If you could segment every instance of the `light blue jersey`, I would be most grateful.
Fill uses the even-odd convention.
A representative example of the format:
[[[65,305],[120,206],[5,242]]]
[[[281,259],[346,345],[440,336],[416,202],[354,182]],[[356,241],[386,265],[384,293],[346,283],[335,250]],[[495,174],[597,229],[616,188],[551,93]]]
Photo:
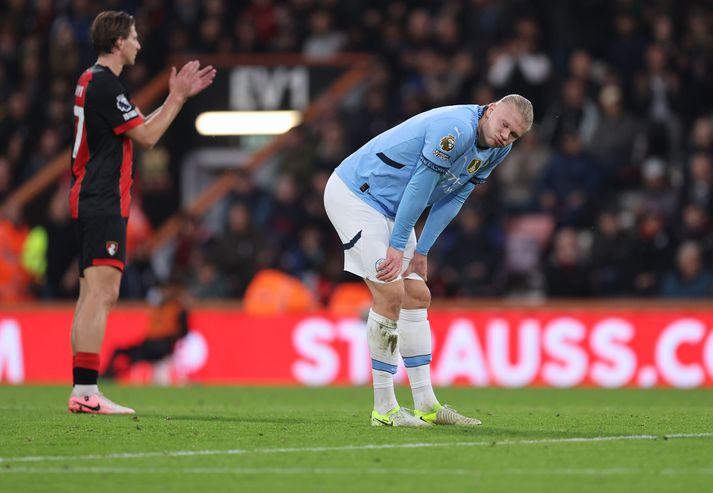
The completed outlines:
[[[425,256],[437,238],[455,216],[476,185],[485,181],[492,171],[510,151],[512,145],[502,148],[477,148],[477,125],[486,107],[477,105],[458,105],[432,109],[417,115],[375,137],[343,161],[336,169],[336,173],[356,195],[380,212],[396,220],[390,245],[402,251],[417,220],[427,206],[433,205],[415,250]]]

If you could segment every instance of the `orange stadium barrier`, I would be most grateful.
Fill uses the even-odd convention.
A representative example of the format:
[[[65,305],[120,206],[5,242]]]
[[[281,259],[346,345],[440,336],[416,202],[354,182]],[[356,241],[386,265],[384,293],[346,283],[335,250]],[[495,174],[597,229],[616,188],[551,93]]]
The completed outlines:
[[[662,308],[658,309],[616,308],[608,310],[581,308],[500,308],[477,310],[434,310],[430,316],[434,340],[432,372],[434,385],[490,386],[615,387],[713,387],[713,309]],[[365,324],[362,319],[337,317],[326,312],[256,316],[239,310],[202,307],[191,312],[189,335],[180,342],[172,359],[163,365],[164,383],[187,383],[265,385],[364,385],[370,381],[370,363],[365,336]],[[27,383],[70,383],[71,370],[69,335],[72,313],[70,308],[10,309],[0,311],[0,382],[16,384]],[[102,359],[104,365],[114,348],[134,343],[142,338],[148,324],[148,312],[142,308],[119,308],[110,315]],[[139,363],[126,378],[129,383],[155,382],[156,367]],[[396,380],[403,383],[407,375],[401,367]]]

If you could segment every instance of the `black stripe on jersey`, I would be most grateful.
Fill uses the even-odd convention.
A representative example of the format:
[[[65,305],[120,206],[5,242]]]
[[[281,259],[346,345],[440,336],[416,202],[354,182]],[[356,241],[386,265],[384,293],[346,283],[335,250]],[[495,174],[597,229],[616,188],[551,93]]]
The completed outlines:
[[[448,168],[443,167],[429,160],[422,155],[420,157],[420,162],[424,165],[440,174],[445,174],[448,170]]]
[[[387,157],[385,154],[380,152],[375,155],[383,162],[389,166],[390,166],[396,169],[400,169],[404,167],[405,167],[405,165],[397,162]]]

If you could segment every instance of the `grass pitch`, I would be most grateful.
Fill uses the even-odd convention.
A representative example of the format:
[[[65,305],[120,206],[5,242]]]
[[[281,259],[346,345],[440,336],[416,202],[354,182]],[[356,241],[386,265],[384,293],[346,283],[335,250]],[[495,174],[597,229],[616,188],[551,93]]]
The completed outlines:
[[[250,388],[227,387],[159,388],[102,387],[108,397],[137,409],[137,417],[73,415],[66,412],[67,387],[14,387],[0,386],[0,492],[92,491],[111,492],[196,491],[384,492],[558,491],[709,491],[713,477],[713,393],[709,390],[662,390],[440,389],[439,399],[483,420],[483,426],[475,428],[433,427],[425,429],[375,428],[368,426],[372,391],[368,388]],[[397,390],[402,405],[411,406],[408,388]]]

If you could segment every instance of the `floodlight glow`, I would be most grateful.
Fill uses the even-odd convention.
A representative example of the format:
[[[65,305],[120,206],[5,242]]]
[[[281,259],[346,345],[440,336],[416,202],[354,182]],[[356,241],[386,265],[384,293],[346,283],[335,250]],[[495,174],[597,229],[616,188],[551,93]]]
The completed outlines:
[[[211,136],[244,135],[278,135],[283,134],[301,123],[303,117],[299,111],[226,111],[222,112],[205,112],[196,117],[195,126],[199,134]]]

